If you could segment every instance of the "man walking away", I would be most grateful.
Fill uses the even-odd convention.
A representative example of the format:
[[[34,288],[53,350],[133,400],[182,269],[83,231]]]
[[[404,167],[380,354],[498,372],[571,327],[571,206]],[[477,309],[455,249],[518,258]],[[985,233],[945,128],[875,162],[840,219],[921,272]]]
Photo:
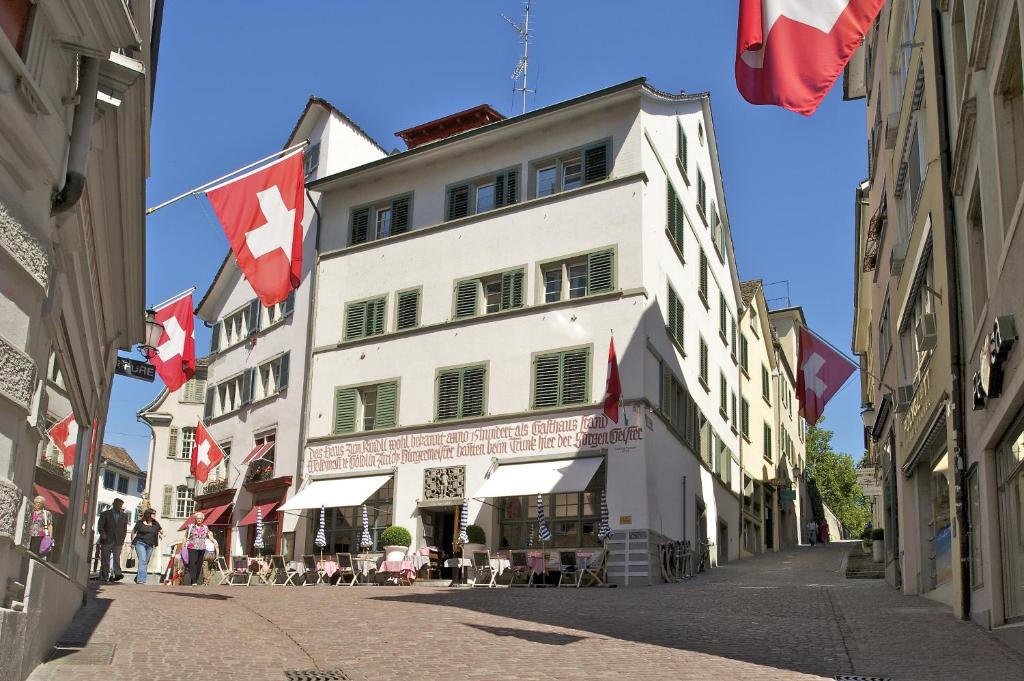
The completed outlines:
[[[809,545],[813,547],[816,543],[818,532],[818,525],[813,518],[807,522],[806,527],[807,534]]]
[[[123,500],[119,498],[113,501],[112,508],[107,510],[100,514],[98,525],[101,552],[100,569],[100,580],[105,581],[120,581],[123,577],[120,561],[120,555],[128,530],[128,514],[123,511]]]

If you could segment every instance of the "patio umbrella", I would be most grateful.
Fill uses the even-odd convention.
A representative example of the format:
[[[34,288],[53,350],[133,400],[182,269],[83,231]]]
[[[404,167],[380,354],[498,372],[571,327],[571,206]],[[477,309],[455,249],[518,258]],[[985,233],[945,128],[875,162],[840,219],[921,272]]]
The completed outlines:
[[[360,546],[365,550],[370,548],[373,544],[368,527],[368,516],[365,503],[362,508],[362,522],[363,530],[360,539]]]
[[[466,499],[462,502],[460,517],[460,523],[459,540],[462,545],[468,543],[468,537],[467,528],[469,521],[468,499]]]
[[[327,543],[325,535],[325,509],[322,504],[319,524],[319,528],[315,538],[314,543],[321,549],[321,561],[323,558],[323,550]]]
[[[611,533],[609,521],[609,512],[606,497],[606,492],[602,489],[601,498],[601,517],[597,532],[597,538],[602,541],[606,539]]]
[[[264,549],[262,514],[261,507],[257,507],[257,513],[255,527],[256,525],[256,535],[254,540],[253,547],[261,551]]]
[[[545,520],[544,513],[543,498],[541,494],[537,494],[537,514],[538,536],[541,541],[544,542],[550,541],[552,537]]]

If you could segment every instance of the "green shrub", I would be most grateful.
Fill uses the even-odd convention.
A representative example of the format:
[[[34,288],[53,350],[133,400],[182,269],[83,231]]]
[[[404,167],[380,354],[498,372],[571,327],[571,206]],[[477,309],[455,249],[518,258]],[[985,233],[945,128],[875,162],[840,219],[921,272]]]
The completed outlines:
[[[405,528],[401,526],[396,526],[392,525],[385,529],[380,536],[380,543],[384,546],[402,546],[407,547],[411,546],[412,540],[410,532]]]
[[[867,541],[871,541],[872,532],[871,528],[866,527],[863,531],[860,536],[862,540]]]
[[[884,540],[884,528],[876,528],[872,530],[871,537],[873,541],[880,541]]]
[[[482,527],[475,525],[468,525],[466,528],[468,539],[468,543],[477,544],[486,544],[486,534]]]

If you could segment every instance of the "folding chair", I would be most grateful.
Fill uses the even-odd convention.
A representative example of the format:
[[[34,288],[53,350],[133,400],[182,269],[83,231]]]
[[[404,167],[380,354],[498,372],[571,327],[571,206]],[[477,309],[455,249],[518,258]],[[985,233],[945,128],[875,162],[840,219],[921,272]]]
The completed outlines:
[[[270,585],[296,585],[295,579],[301,574],[296,570],[289,568],[286,563],[283,555],[271,555],[271,571],[269,581]]]
[[[472,551],[472,560],[475,576],[473,587],[496,587],[496,571],[491,567],[489,551]]]
[[[231,577],[231,573],[228,568],[226,559],[222,556],[218,556],[215,560],[214,564],[220,578],[218,585],[219,586],[230,584]]]
[[[358,576],[351,553],[337,553],[336,558],[338,565],[338,572],[337,570],[338,580],[334,586],[355,586]]]
[[[314,555],[309,554],[301,556],[304,570],[302,574],[303,580],[302,585],[307,585],[316,586],[324,581],[325,575],[318,565]],[[315,580],[313,577],[315,574]]]
[[[233,586],[240,585],[248,586],[251,584],[252,574],[249,569],[249,559],[245,556],[232,556],[232,569],[230,577],[229,585]]]
[[[533,586],[533,581],[534,573],[528,562],[528,555],[526,551],[519,550],[510,552],[511,578],[509,586],[529,587]]]
[[[571,583],[578,587],[580,574],[577,565],[577,557],[574,551],[558,551],[560,568],[559,580],[557,586],[561,587],[568,576]]]
[[[590,586],[605,585],[604,575],[606,568],[607,552],[603,549],[599,549],[580,571],[577,586]],[[589,580],[588,584],[583,584],[584,579]]]

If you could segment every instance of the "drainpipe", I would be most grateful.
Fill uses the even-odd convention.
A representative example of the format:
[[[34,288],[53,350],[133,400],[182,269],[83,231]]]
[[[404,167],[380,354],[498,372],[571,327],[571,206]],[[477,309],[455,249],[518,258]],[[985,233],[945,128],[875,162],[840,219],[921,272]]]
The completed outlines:
[[[72,209],[80,198],[85,186],[87,164],[91,143],[91,135],[95,114],[98,86],[100,63],[99,58],[82,55],[80,58],[78,100],[73,120],[70,139],[65,183],[63,187],[54,194],[51,207],[51,214],[55,215]]]
[[[955,505],[960,557],[961,619],[970,621],[971,603],[970,545],[968,537],[970,529],[966,506],[967,472],[967,456],[965,439],[964,390],[961,338],[961,314],[957,236],[952,194],[948,189],[951,164],[949,118],[947,107],[945,63],[941,29],[941,15],[936,3],[932,11],[932,34],[937,96],[936,106],[939,118],[940,168],[945,228],[946,260],[949,276],[948,299],[951,376],[950,407],[953,430],[953,458],[955,473]]]

